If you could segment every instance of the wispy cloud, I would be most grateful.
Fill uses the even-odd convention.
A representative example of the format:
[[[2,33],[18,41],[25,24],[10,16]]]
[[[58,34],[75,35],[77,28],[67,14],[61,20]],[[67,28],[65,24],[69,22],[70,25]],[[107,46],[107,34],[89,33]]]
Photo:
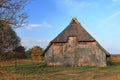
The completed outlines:
[[[116,2],[120,2],[120,0],[111,0],[116,3]]]
[[[108,51],[112,54],[120,54],[120,48],[113,46],[115,47],[112,46],[108,46],[110,47],[105,47],[107,50]]]
[[[50,41],[48,38],[48,40],[46,39],[33,39],[27,38],[23,38],[21,39],[22,45],[26,47],[26,49],[32,48],[32,47],[37,45],[38,46],[43,47],[41,48],[46,48],[46,47]]]
[[[114,44],[116,43],[112,44],[114,43],[101,42],[100,44],[101,44],[103,48],[107,50],[109,53],[114,54],[118,54],[119,53],[120,55],[120,50],[119,46],[120,48],[119,44]],[[108,40],[108,42],[109,42],[109,41]]]
[[[42,27],[48,27],[49,28],[53,26],[47,22],[43,22],[41,23],[31,23],[26,25],[26,28],[30,30],[30,29]]]
[[[113,14],[105,19],[100,23],[104,23],[103,24],[107,22],[108,22],[113,19],[120,15],[120,11],[114,13]]]
[[[84,1],[84,0],[83,1],[79,0],[55,0],[56,4],[60,9],[65,11],[69,13],[78,13],[78,12],[83,10],[83,9],[87,8],[92,5],[93,7],[93,2]]]
[[[111,21],[114,21],[112,20],[118,18],[119,15],[120,17],[120,11],[119,11],[117,12],[116,12],[102,20],[98,23],[96,27],[100,27],[105,25],[106,24],[110,24]]]
[[[119,52],[120,54],[120,48],[117,48],[117,49]]]

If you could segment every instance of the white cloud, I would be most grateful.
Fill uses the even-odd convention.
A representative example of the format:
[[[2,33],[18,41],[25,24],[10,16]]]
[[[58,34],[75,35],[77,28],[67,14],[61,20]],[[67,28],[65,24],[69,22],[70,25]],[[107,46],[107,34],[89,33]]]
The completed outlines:
[[[53,26],[47,22],[43,22],[41,23],[36,23],[38,24],[34,23],[31,23],[26,25],[26,28],[30,30],[30,29],[42,27],[48,27],[49,28]]]
[[[22,38],[21,40],[23,47],[24,45],[26,49],[32,48],[32,47],[37,45],[38,46],[43,47],[41,48],[46,48],[48,44],[50,41],[51,40],[41,39],[34,39],[26,38]]]

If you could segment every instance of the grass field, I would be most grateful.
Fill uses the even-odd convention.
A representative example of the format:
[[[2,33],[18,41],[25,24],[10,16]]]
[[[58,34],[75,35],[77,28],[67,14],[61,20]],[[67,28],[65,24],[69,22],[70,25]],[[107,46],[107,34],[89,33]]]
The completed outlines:
[[[66,67],[68,66],[64,67],[60,66],[59,67],[51,66],[47,66],[43,63],[38,62],[26,61],[22,61],[18,62],[17,66],[15,68],[15,66],[14,62],[6,63],[5,64],[1,63],[0,70],[0,80],[120,80],[120,64],[119,60],[114,60],[117,59],[119,59],[117,55],[117,57],[116,59],[116,56],[113,56],[112,58],[114,61],[110,63],[110,65],[106,67],[89,67],[91,66],[83,67]]]
[[[115,54],[113,55],[112,53],[111,58],[111,60],[114,62],[120,62],[120,54]]]
[[[30,63],[28,64],[18,64],[16,68],[14,64],[1,66],[0,69],[0,80],[120,80],[120,64],[116,63],[112,64],[111,66],[105,67],[88,67],[90,66],[84,67],[59,67],[61,66],[57,67],[52,67],[44,65],[46,64],[40,63]]]

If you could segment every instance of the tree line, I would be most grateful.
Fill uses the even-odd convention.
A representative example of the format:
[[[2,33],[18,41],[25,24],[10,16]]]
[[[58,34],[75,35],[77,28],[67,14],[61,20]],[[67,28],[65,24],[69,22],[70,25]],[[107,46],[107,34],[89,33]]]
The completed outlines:
[[[19,38],[14,30],[16,28],[22,27],[22,26],[26,24],[26,18],[28,17],[26,12],[24,12],[24,10],[25,6],[32,0],[0,0],[0,61],[3,61],[13,59],[24,59],[22,58],[27,59],[35,59],[42,60],[42,58],[40,56],[43,51],[43,49],[42,48],[38,46],[34,46],[34,47],[26,51],[24,47],[24,46],[21,45],[21,41],[20,36]]]
[[[42,60],[42,57],[40,55],[42,54],[43,50],[44,49],[39,46],[34,46],[34,47],[29,49],[26,51],[24,47],[24,46],[21,45],[21,41],[20,38],[19,38],[14,30],[10,25],[9,23],[4,20],[1,20],[0,23],[0,61],[2,61],[12,59],[17,59],[15,58],[20,59],[27,59],[38,60]]]

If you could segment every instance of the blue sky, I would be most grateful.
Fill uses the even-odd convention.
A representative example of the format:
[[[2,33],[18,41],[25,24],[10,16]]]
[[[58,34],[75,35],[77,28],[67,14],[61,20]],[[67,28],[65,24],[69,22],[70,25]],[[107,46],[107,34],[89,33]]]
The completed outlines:
[[[25,26],[20,28],[17,28],[16,31],[18,35],[21,39],[22,44],[27,48],[27,49],[32,47],[33,46],[38,45],[44,48],[48,45],[49,41],[50,41],[60,33],[70,22],[72,18],[72,17],[76,17],[84,28],[102,45],[105,49],[111,53],[120,53],[120,42],[119,44],[120,39],[119,34],[120,36],[120,0],[34,0],[29,4],[27,5],[25,9],[29,16],[27,20],[28,21],[28,25]]]

